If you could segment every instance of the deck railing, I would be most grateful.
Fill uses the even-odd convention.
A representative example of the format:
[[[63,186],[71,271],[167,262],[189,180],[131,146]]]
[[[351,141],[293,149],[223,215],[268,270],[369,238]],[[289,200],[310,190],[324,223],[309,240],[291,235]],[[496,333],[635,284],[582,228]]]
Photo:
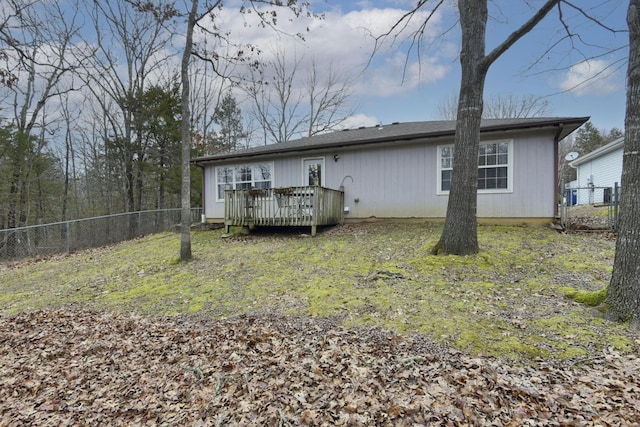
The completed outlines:
[[[290,187],[267,189],[261,189],[225,190],[225,226],[227,230],[231,226],[312,226],[312,235],[316,234],[316,225],[331,225],[340,223],[343,219],[344,192],[318,186],[308,186],[306,187]]]

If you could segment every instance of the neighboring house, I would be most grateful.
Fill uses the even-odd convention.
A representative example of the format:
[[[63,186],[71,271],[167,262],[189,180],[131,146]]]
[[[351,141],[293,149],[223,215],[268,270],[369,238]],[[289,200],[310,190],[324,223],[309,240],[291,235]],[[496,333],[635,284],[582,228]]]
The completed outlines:
[[[622,167],[624,144],[624,138],[621,137],[569,163],[569,165],[577,170],[577,179],[573,182],[571,186],[577,189],[573,192],[572,201],[575,204],[595,204],[610,203],[613,189],[616,184],[620,185],[622,173]]]
[[[228,196],[244,188],[271,200],[284,193],[286,187],[296,187],[296,195],[301,187],[312,188],[316,182],[322,187],[344,191],[340,194],[345,219],[383,218],[445,218],[453,166],[453,144],[456,121],[430,121],[401,123],[333,132],[282,143],[260,146],[244,150],[192,159],[192,163],[203,168],[203,198],[204,216],[208,222],[222,222],[225,217],[225,188]],[[557,215],[558,185],[558,142],[586,122],[589,117],[553,117],[549,118],[493,119],[482,120],[477,205],[478,217],[492,219],[551,219]],[[262,206],[262,210],[281,209],[280,203],[276,207]],[[254,203],[247,202],[242,208],[254,207]]]

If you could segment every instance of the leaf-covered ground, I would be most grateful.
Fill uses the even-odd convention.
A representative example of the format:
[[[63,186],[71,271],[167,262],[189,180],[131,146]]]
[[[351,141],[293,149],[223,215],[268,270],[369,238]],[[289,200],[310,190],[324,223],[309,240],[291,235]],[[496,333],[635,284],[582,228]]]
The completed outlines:
[[[192,233],[194,261],[178,264],[179,236],[167,233],[65,256],[0,265],[0,426],[9,425],[507,425],[640,425],[638,334],[623,325],[608,322],[595,315],[593,309],[569,300],[565,294],[603,289],[610,278],[615,242],[604,234],[560,234],[547,227],[479,226],[480,254],[468,257],[439,257],[428,255],[441,230],[441,223],[355,223],[325,229],[314,238],[301,234],[309,230],[261,230],[248,236],[223,237],[221,230]]]
[[[639,425],[640,413],[640,358],[606,350],[598,357],[580,364],[555,365],[542,361],[523,367],[511,366],[497,359],[471,357],[417,335],[404,337],[374,328],[345,328],[326,320],[266,315],[245,315],[223,321],[186,316],[166,318],[67,310],[63,311],[38,311],[0,317],[0,425],[12,426],[27,425],[49,426],[88,425],[337,426],[493,425],[498,426],[544,425],[601,426]]]

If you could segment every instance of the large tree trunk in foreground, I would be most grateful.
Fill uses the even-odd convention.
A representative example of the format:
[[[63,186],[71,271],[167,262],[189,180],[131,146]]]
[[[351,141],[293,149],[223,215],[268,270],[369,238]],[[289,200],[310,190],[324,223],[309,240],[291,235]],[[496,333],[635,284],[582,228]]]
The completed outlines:
[[[439,241],[433,250],[434,254],[448,254],[465,255],[478,253],[479,249],[477,238],[477,192],[478,158],[480,139],[480,129],[483,106],[483,93],[486,76],[491,64],[533,28],[558,4],[560,0],[547,0],[528,21],[512,33],[489,53],[485,55],[486,24],[488,16],[487,0],[459,0],[458,5],[462,35],[462,43],[460,59],[462,73],[454,147],[453,168],[452,178],[444,229]]]
[[[196,17],[198,6],[198,0],[192,0],[191,9],[188,17],[185,46],[182,59],[181,70],[182,98],[182,123],[181,127],[182,145],[182,153],[181,202],[181,234],[180,261],[189,261],[192,257],[190,233],[191,219],[190,193],[191,189],[190,164],[191,136],[190,122],[189,72],[189,62],[192,50],[193,33],[196,21]]]
[[[459,8],[462,32],[462,46],[460,58],[462,75],[459,98],[454,146],[453,171],[444,230],[440,239],[434,250],[435,253],[464,255],[477,253],[479,249],[477,238],[477,191],[478,157],[480,138],[480,129],[483,106],[483,93],[485,80],[489,66],[484,62],[486,25],[488,14],[486,1],[475,1],[459,0]]]
[[[612,316],[622,319],[630,319],[633,327],[640,327],[640,0],[630,0],[627,18],[630,40],[630,48],[627,77],[627,98],[625,124],[625,136],[623,160],[623,169],[621,182],[622,190],[616,248],[613,272],[607,295],[607,300]]]

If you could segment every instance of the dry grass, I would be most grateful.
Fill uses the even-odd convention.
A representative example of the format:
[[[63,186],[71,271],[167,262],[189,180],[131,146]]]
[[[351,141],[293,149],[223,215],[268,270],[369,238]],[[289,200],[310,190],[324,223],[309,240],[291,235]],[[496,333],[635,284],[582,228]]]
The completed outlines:
[[[594,317],[591,309],[565,298],[563,288],[596,291],[606,286],[610,277],[615,241],[596,235],[559,234],[545,227],[480,226],[479,233],[481,253],[468,257],[440,257],[428,255],[441,230],[441,223],[349,224],[323,230],[313,239],[295,230],[265,229],[248,236],[222,237],[222,231],[194,231],[192,238],[194,260],[187,264],[176,262],[180,237],[175,234],[155,235],[110,247],[42,261],[32,261],[0,267],[0,313],[7,314],[43,309],[78,308],[150,315],[189,315],[225,318],[252,313],[267,313],[332,319],[346,326],[377,326],[403,334],[420,334],[473,355],[498,356],[514,360],[558,359],[572,362],[594,358],[609,348],[622,352],[635,351],[639,338],[623,326]]]

